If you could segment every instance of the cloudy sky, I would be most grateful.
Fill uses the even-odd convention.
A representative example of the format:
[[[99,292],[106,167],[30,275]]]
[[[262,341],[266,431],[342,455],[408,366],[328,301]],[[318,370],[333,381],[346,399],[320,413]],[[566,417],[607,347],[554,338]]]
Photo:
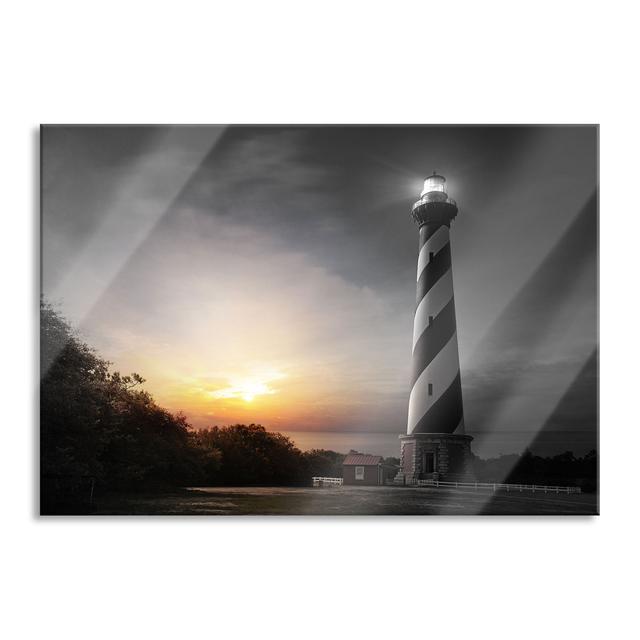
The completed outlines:
[[[406,427],[418,234],[409,214],[425,176],[436,170],[446,176],[449,193],[461,208],[452,228],[452,250],[465,420],[476,441],[517,437],[519,447],[550,432],[565,441],[587,432],[594,441],[597,421],[597,130],[589,127],[48,127],[43,130],[43,292],[120,372],[138,371],[160,404],[186,413],[195,427],[253,421],[277,430],[402,433]]]

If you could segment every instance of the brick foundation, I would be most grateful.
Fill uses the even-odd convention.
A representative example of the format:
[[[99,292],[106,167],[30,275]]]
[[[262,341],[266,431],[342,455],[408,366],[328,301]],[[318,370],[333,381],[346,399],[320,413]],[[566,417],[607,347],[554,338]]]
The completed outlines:
[[[473,437],[464,435],[438,434],[416,434],[408,436],[401,436],[401,448],[400,471],[396,478],[396,482],[410,484],[417,480],[468,481],[475,481],[473,470],[470,443]]]

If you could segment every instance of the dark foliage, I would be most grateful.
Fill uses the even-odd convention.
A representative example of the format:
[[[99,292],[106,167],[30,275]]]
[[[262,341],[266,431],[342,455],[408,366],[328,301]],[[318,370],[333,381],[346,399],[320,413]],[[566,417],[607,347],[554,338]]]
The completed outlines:
[[[193,431],[184,416],[172,414],[156,404],[150,394],[142,389],[143,378],[136,373],[126,376],[110,371],[109,363],[100,357],[74,333],[70,326],[50,305],[43,303],[41,307],[41,513],[80,513],[90,511],[93,498],[103,492],[135,491],[193,485],[308,485],[313,476],[342,477],[343,454],[327,450],[300,451],[288,437],[255,424],[214,427],[201,431]],[[537,457],[528,452],[521,456],[504,456],[490,460],[475,459],[475,470],[479,481],[570,485],[577,484],[585,490],[595,490],[597,478],[597,456],[594,450],[582,458],[575,458],[570,452],[551,458]],[[385,477],[388,482],[396,475],[399,458],[385,458]]]
[[[341,477],[344,455],[332,451],[315,449],[302,453],[289,438],[279,433],[270,432],[260,425],[238,425],[223,427],[215,427],[197,432],[195,439],[200,447],[217,453],[219,464],[206,478],[207,484],[232,486],[233,485],[308,485],[313,476]]]
[[[219,467],[207,478],[208,484],[236,485],[276,485],[301,483],[305,481],[305,467],[302,454],[288,437],[278,433],[267,432],[263,426],[253,424],[249,425],[235,425],[223,428],[215,427],[198,432],[195,437],[200,446],[218,454],[220,462]]]
[[[41,509],[43,513],[70,512],[86,510],[93,490],[115,490],[195,483],[204,480],[203,468],[215,462],[215,456],[193,444],[193,436],[183,415],[171,414],[157,405],[149,394],[138,387],[145,381],[138,375],[124,376],[109,370],[109,364],[78,338],[64,319],[49,305],[41,304],[41,390],[40,398],[41,452]]]
[[[593,450],[587,453],[584,457],[576,458],[572,452],[566,452],[552,457],[541,457],[533,454],[528,450],[521,455],[513,454],[486,460],[475,458],[474,465],[477,480],[484,482],[499,482],[521,484],[531,484],[569,486],[580,486],[584,492],[595,491],[597,487],[598,465],[597,452]]]
[[[383,459],[383,469],[384,479],[386,483],[391,483],[397,474],[400,468],[400,458],[396,457],[387,457]]]
[[[150,394],[140,388],[144,381],[137,373],[126,377],[110,371],[109,363],[100,357],[74,333],[71,327],[50,305],[43,303],[41,307],[41,512],[46,513],[76,513],[90,510],[93,495],[104,491],[139,490],[188,485],[284,485],[309,484],[312,475],[341,476],[342,455],[331,451],[315,450],[303,453],[284,435],[267,431],[260,425],[237,425],[193,431],[182,414],[173,415],[156,404]]]
[[[346,454],[341,454],[334,451],[319,449],[318,448],[302,453],[308,475],[307,477],[342,477],[342,465]]]

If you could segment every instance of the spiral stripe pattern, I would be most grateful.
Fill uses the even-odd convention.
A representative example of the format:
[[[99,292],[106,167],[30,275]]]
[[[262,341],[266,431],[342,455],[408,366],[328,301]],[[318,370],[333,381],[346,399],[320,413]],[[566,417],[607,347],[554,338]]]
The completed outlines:
[[[414,319],[411,387],[409,404],[407,434],[423,433],[464,434],[464,426],[454,299],[449,229],[447,224],[425,224],[420,227],[420,241],[417,277],[416,311]]]

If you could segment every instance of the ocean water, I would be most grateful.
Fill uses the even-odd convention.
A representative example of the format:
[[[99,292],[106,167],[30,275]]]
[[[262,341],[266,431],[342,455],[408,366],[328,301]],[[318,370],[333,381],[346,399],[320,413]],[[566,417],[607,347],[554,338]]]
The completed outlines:
[[[597,449],[597,433],[591,430],[566,432],[554,431],[541,433],[535,432],[497,432],[469,433],[474,439],[471,444],[472,451],[481,458],[491,458],[504,454],[521,453],[529,447],[536,455],[551,456],[571,450],[576,456],[581,456],[593,449]],[[294,431],[284,432],[301,450],[320,449],[329,449],[346,454],[350,449],[386,457],[399,457],[400,445],[399,434],[393,433],[358,432],[330,432],[322,431],[310,432]]]

